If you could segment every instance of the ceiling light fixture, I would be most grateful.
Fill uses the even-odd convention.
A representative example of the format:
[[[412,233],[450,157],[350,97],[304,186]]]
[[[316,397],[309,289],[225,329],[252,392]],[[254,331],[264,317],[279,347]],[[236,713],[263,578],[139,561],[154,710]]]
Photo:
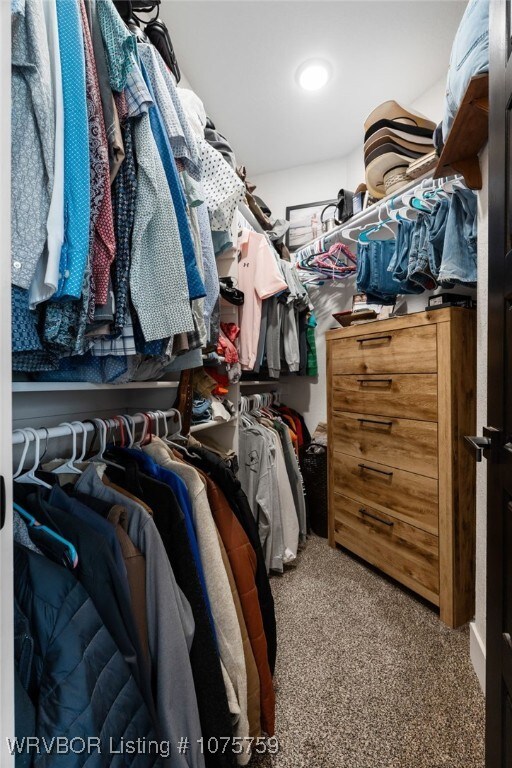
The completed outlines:
[[[310,60],[301,65],[297,72],[297,79],[300,86],[305,90],[311,91],[318,90],[325,86],[331,77],[331,67],[327,62],[320,60]]]

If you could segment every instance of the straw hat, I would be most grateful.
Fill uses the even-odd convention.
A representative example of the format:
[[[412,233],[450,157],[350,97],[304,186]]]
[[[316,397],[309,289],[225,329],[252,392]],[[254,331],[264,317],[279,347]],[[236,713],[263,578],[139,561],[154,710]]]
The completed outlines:
[[[365,160],[377,148],[386,144],[391,143],[397,147],[405,149],[420,154],[425,154],[432,151],[432,142],[418,143],[405,140],[399,137],[394,133],[385,129],[381,129],[364,144],[364,152]]]
[[[435,129],[436,125],[422,114],[400,105],[395,101],[390,100],[381,104],[372,111],[365,121],[364,126],[365,132],[369,131],[376,124],[383,120],[392,121],[408,127],[430,130],[431,135]]]
[[[376,158],[387,153],[397,153],[401,155],[405,158],[413,159],[417,159],[426,153],[423,153],[409,150],[394,143],[395,142],[388,141],[380,146],[376,147],[365,156],[365,164],[368,165]]]
[[[411,159],[397,152],[387,152],[372,160],[366,167],[366,183],[369,191],[372,196],[378,198],[382,198],[387,194],[384,179],[385,175],[392,171],[396,171],[396,175],[402,174],[407,171]]]
[[[407,170],[410,163],[433,150],[433,135],[436,125],[423,115],[399,104],[395,101],[387,101],[374,109],[367,118],[364,124],[365,132],[364,157],[368,190],[373,197],[380,198],[402,186],[407,182]]]

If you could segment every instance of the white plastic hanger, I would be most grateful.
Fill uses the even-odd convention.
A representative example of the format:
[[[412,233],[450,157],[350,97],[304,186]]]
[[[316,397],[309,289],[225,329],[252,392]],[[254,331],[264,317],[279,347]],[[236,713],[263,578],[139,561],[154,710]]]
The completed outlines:
[[[139,440],[137,441],[134,440],[131,447],[141,450],[143,444],[148,431],[148,427],[147,414],[139,412],[134,415],[142,417],[142,431]],[[134,427],[134,438],[135,436],[135,421],[130,417]]]
[[[77,427],[77,430],[82,430],[82,450],[80,455],[77,459],[77,462],[81,463],[84,461],[87,450],[87,439],[88,435],[87,433],[87,429],[84,423],[80,421],[73,421],[72,424]]]
[[[13,474],[13,479],[15,479],[21,474],[29,447],[30,441],[29,435],[27,431],[23,429],[15,429],[12,434],[18,433],[22,435],[24,442],[21,456],[19,464],[17,470]]]
[[[82,474],[82,472],[74,465],[77,457],[77,431],[75,428],[74,424],[67,422],[63,422],[58,426],[66,426],[71,430],[72,438],[72,458],[52,470],[52,474]]]
[[[49,489],[53,487],[35,476],[35,471],[38,469],[40,460],[40,439],[37,430],[30,427],[28,427],[21,431],[26,433],[30,434],[34,437],[35,446],[34,463],[30,470],[22,474],[15,477],[15,482],[22,482],[26,484],[32,484],[41,486]],[[23,460],[25,457],[26,453],[24,453]]]

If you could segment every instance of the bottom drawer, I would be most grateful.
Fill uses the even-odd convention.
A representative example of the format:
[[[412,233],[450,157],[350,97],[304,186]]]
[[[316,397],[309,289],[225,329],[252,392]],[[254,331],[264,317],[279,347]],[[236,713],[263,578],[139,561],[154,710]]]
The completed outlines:
[[[330,511],[334,518],[334,537],[336,542],[369,562],[435,604],[439,606],[439,556],[438,537],[407,524],[388,514],[338,494],[334,494],[334,509]]]

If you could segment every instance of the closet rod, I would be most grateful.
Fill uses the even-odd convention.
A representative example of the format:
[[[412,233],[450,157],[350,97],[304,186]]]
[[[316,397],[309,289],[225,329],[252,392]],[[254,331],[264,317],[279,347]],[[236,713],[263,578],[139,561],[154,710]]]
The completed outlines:
[[[319,242],[323,242],[326,251],[333,244],[347,239],[344,233],[348,230],[361,225],[372,223],[373,219],[377,220],[378,215],[381,209],[393,198],[395,208],[400,207],[404,194],[408,193],[417,188],[421,188],[421,184],[426,180],[432,178],[432,170],[428,173],[406,185],[397,193],[392,193],[375,203],[368,208],[353,216],[342,224],[308,243],[294,253],[294,258],[296,262],[300,262],[305,250]]]
[[[59,426],[47,428],[40,428],[35,431],[42,441],[53,438],[67,437],[72,435],[72,431],[68,426],[63,425]],[[13,432],[12,437],[12,445],[22,444],[26,441],[26,437],[22,434],[18,432]],[[119,428],[120,424],[112,418],[107,419],[101,419],[106,423],[109,428]],[[176,409],[162,411],[166,419],[176,415]],[[95,427],[94,424],[87,422],[82,422],[87,432],[93,432]],[[139,415],[129,416],[137,424],[142,424],[144,420],[143,416]],[[30,443],[35,440],[35,436],[31,433],[26,433]],[[151,409],[147,412],[151,413]]]

